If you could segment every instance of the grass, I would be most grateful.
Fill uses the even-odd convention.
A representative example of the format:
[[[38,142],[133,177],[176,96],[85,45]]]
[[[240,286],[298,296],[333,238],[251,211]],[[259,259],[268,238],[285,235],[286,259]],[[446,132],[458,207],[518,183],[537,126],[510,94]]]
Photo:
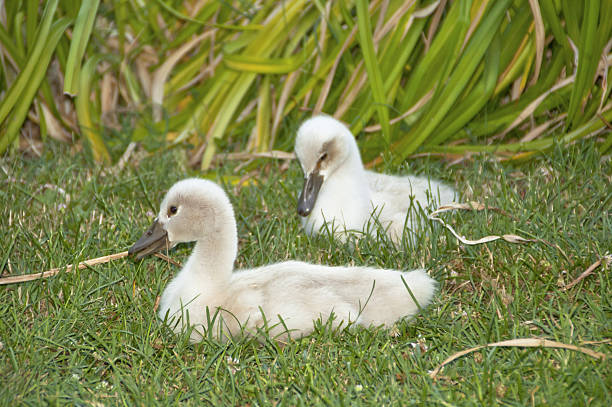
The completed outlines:
[[[610,355],[610,343],[588,344],[612,337],[611,274],[604,265],[572,289],[561,289],[612,248],[612,168],[609,157],[601,157],[589,141],[557,149],[525,165],[503,166],[484,155],[447,169],[440,163],[419,159],[399,168],[387,163],[385,171],[426,173],[453,183],[462,192],[464,201],[473,200],[501,208],[515,218],[492,212],[442,214],[460,233],[472,239],[491,234],[512,233],[549,242],[520,245],[497,241],[486,245],[462,246],[446,230],[432,227],[428,238],[411,248],[405,245],[397,249],[370,239],[344,244],[323,237],[307,238],[300,230],[294,204],[302,179],[298,164],[258,160],[240,167],[234,162],[225,163],[213,177],[226,183],[238,217],[240,249],[237,267],[250,267],[287,259],[300,259],[317,263],[368,265],[406,269],[427,266],[441,286],[434,303],[411,323],[400,322],[393,330],[359,328],[335,334],[320,324],[312,336],[282,346],[273,342],[261,344],[248,338],[226,345],[211,340],[191,346],[186,335],[174,335],[157,321],[153,305],[177,268],[151,256],[141,262],[121,260],[29,283],[0,287],[0,405],[121,405],[185,404],[192,405],[331,405],[354,404],[399,405],[612,405],[612,375],[610,363],[568,350],[528,348],[487,348],[448,364],[434,381],[427,374],[449,356],[470,347],[513,338],[540,337],[586,347]],[[124,169],[102,169],[83,157],[52,145],[39,160],[5,156],[0,162],[0,242],[0,269],[4,275],[34,272],[127,249],[148,226],[165,191],[178,179],[199,174],[186,169],[181,151],[171,151],[162,156],[144,157]],[[230,182],[252,171],[258,180],[240,188]],[[191,247],[182,245],[169,254],[175,259],[184,260]]]

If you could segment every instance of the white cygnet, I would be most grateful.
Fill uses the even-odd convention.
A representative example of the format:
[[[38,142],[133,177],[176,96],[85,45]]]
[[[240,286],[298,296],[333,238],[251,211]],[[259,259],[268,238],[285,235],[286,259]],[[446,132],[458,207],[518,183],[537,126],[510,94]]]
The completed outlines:
[[[416,212],[419,207],[426,208],[433,204],[446,204],[452,202],[456,195],[454,189],[442,182],[424,177],[387,175],[365,170],[354,136],[344,124],[330,116],[316,116],[304,122],[298,130],[295,145],[295,152],[303,171],[305,178],[303,189],[299,197],[297,210],[302,220],[303,227],[307,234],[312,235],[320,232],[324,226],[333,231],[335,236],[344,240],[347,232],[363,232],[376,235],[376,221],[385,229],[390,239],[398,244],[407,228],[415,237],[424,233],[416,220]]]
[[[176,275],[164,290],[159,304],[159,317],[164,320],[177,332],[193,327],[190,340],[199,341],[208,334],[223,340],[231,336],[254,335],[261,339],[263,330],[273,338],[284,340],[310,334],[317,319],[326,323],[333,313],[332,327],[356,324],[367,326],[390,325],[403,318],[409,318],[431,302],[436,286],[435,281],[422,269],[407,272],[366,267],[332,267],[295,261],[282,262],[252,269],[234,271],[233,266],[237,253],[237,230],[233,208],[225,192],[215,183],[201,179],[186,179],[173,185],[163,200],[158,217],[151,228],[130,248],[130,253],[139,257],[181,242],[196,242],[192,253],[180,272]]]

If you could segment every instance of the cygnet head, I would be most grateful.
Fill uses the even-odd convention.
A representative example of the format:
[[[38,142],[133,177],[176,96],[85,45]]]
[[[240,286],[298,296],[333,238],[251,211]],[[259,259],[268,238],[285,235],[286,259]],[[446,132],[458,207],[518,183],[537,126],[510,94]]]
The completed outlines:
[[[304,173],[305,179],[304,186],[298,200],[298,213],[302,216],[307,216],[311,213],[317,198],[318,193],[323,183],[335,172],[350,165],[354,171],[361,171],[363,167],[358,148],[353,135],[343,123],[329,116],[322,115],[311,118],[304,122],[298,130],[295,145],[295,152]]]
[[[138,259],[159,250],[171,247],[178,243],[223,238],[225,234],[234,235],[235,240],[236,228],[234,215],[231,203],[222,188],[213,182],[202,179],[192,178],[180,181],[174,184],[167,193],[161,204],[159,213],[153,224],[129,250],[129,254],[135,254]]]

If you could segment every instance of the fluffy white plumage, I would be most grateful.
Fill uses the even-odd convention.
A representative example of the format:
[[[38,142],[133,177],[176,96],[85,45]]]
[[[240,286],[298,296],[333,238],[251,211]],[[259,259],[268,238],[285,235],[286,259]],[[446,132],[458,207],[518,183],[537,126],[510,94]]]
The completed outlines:
[[[237,232],[233,208],[225,192],[215,183],[200,179],[187,179],[173,185],[164,198],[157,221],[131,249],[131,253],[149,253],[152,249],[183,242],[196,241],[193,251],[183,268],[168,285],[161,296],[159,315],[162,320],[168,317],[168,322],[177,333],[189,326],[193,326],[191,341],[200,341],[208,327],[213,336],[223,339],[242,334],[253,335],[266,326],[271,336],[281,340],[303,336],[312,332],[316,319],[326,322],[333,312],[335,319],[331,322],[334,327],[351,322],[366,326],[389,325],[400,319],[414,316],[419,310],[402,281],[402,277],[422,308],[429,304],[434,294],[436,283],[423,269],[405,272],[364,267],[331,267],[291,261],[269,265],[249,270],[232,271],[237,252]],[[218,309],[217,318],[213,324],[208,324],[207,313],[213,317]]]
[[[305,185],[298,201],[298,212],[301,216],[303,228],[309,234],[317,234],[325,223],[332,228],[340,239],[345,239],[345,231],[375,232],[375,228],[370,227],[373,214],[387,231],[389,238],[396,243],[400,241],[406,225],[415,235],[422,233],[415,221],[415,211],[419,206],[425,208],[433,204],[444,204],[452,202],[456,195],[454,189],[439,181],[416,176],[396,176],[377,173],[365,170],[354,136],[344,124],[330,116],[315,116],[302,124],[298,130],[295,145],[295,152],[305,176]]]

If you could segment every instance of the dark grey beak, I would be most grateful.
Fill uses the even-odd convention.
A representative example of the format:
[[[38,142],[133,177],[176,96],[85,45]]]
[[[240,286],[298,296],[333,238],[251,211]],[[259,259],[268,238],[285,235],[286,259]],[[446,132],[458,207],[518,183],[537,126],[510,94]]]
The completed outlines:
[[[315,170],[305,179],[304,185],[302,190],[298,199],[298,205],[297,210],[299,215],[304,217],[308,216],[311,212],[316,202],[317,197],[322,184],[324,179],[324,177]]]
[[[156,219],[151,226],[140,238],[136,243],[129,248],[128,255],[135,255],[138,260],[150,254],[161,250],[170,247],[170,245],[166,231]]]

